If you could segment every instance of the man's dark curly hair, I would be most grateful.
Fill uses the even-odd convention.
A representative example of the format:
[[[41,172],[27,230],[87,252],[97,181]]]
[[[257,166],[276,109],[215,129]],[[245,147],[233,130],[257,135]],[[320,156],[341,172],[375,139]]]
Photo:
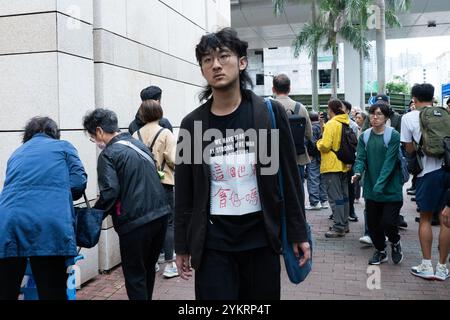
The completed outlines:
[[[201,61],[203,57],[218,49],[228,48],[240,58],[247,56],[248,43],[239,39],[237,33],[233,28],[226,27],[216,33],[212,33],[202,36],[202,37],[199,43],[196,47],[196,58],[201,67]],[[241,93],[245,95],[245,90],[249,87],[253,87],[252,81],[248,74],[247,70],[240,71],[240,85]],[[199,97],[201,101],[209,98],[212,94],[212,89],[210,85],[207,85],[202,92]]]

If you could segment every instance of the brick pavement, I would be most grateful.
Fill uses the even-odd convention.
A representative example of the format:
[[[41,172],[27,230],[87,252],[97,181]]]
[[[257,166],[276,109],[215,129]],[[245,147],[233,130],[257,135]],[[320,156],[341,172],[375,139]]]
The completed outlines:
[[[350,223],[350,233],[340,239],[325,239],[324,234],[330,225],[328,218],[331,210],[311,211],[307,212],[307,217],[312,226],[315,239],[313,270],[305,282],[297,286],[290,283],[283,268],[281,283],[281,296],[283,300],[336,299],[388,299],[392,300],[403,299],[419,299],[424,300],[450,299],[450,279],[445,282],[428,281],[412,276],[409,272],[410,267],[420,262],[421,257],[417,233],[418,225],[414,220],[417,215],[415,208],[415,204],[405,197],[405,204],[402,211],[408,224],[408,229],[401,231],[402,241],[405,258],[400,265],[393,265],[390,259],[387,264],[381,265],[381,289],[369,290],[367,286],[367,261],[373,253],[373,248],[361,245],[358,240],[362,234],[363,226],[363,204],[356,204],[355,206],[360,222]],[[77,296],[78,300],[126,300],[127,298],[121,267],[116,267],[110,274],[100,275],[82,287]],[[194,280],[185,281],[179,278],[163,279],[162,270],[157,273],[154,294],[154,300],[194,300]],[[433,265],[438,257],[437,248],[437,238],[439,227],[433,227],[434,238],[433,253]],[[390,246],[388,252],[390,256]]]

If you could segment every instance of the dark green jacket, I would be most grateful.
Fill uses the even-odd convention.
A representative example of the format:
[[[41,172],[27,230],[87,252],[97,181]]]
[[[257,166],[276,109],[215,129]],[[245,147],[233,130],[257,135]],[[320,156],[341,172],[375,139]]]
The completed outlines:
[[[366,147],[364,141],[364,135],[362,134],[359,139],[357,149],[357,159],[354,167],[355,173],[364,174],[363,189],[363,195],[365,199],[380,202],[394,202],[403,200],[403,196],[402,189],[403,185],[402,180],[402,175],[398,158],[400,142],[400,134],[394,130],[387,149],[383,140],[383,134],[377,135],[372,131]]]

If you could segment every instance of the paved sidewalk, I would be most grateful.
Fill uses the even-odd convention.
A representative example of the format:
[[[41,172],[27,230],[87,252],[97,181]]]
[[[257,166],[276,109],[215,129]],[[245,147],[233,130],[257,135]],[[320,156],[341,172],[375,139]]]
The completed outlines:
[[[307,217],[313,229],[315,239],[313,272],[309,276],[305,282],[297,286],[290,283],[283,268],[281,287],[282,300],[313,299],[414,299],[426,300],[450,299],[450,279],[445,282],[428,281],[412,276],[409,272],[410,267],[419,263],[421,259],[419,243],[417,232],[418,224],[413,220],[417,215],[415,208],[415,203],[410,201],[410,197],[405,197],[405,204],[402,210],[409,227],[401,231],[402,241],[405,258],[400,265],[393,265],[390,258],[390,245],[388,248],[389,262],[380,266],[381,276],[381,289],[369,290],[367,286],[368,276],[367,272],[368,266],[367,262],[373,253],[373,248],[361,245],[358,240],[362,234],[363,226],[363,204],[356,204],[355,206],[359,219],[356,223],[350,222],[350,233],[343,238],[337,239],[325,239],[324,234],[330,225],[328,218],[331,210],[307,211]],[[126,300],[127,298],[121,267],[117,267],[109,275],[100,275],[85,285],[78,293],[78,300]],[[185,281],[179,278],[164,279],[162,275],[163,265],[161,271],[157,273],[153,300],[194,300],[194,280]],[[435,266],[438,257],[437,248],[437,237],[440,227],[433,227],[434,238],[433,251],[433,265]]]

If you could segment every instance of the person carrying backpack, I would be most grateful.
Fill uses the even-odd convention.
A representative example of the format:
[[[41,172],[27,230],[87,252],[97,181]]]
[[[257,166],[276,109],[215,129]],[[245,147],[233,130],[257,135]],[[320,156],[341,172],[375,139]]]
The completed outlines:
[[[411,92],[416,108],[402,117],[401,141],[404,145],[407,152],[412,155],[417,154],[422,170],[417,174],[416,191],[416,199],[420,212],[419,236],[423,257],[421,264],[411,268],[411,274],[426,279],[446,280],[449,276],[449,271],[446,265],[446,261],[450,246],[450,230],[441,224],[439,239],[439,261],[434,272],[431,259],[432,239],[432,231],[431,224],[433,212],[441,212],[444,207],[444,197],[449,186],[450,174],[442,168],[444,156],[444,138],[450,135],[450,113],[443,108],[433,106],[434,87],[430,84],[425,83],[414,85]]]
[[[327,188],[328,198],[333,214],[334,225],[330,229],[324,236],[328,238],[333,238],[342,237],[349,232],[349,211],[348,192],[347,173],[354,162],[356,149],[356,137],[353,132],[349,127],[349,116],[343,111],[344,107],[341,101],[337,99],[329,100],[328,107],[328,115],[330,119],[323,127],[323,137],[317,143],[317,148],[321,154],[321,166],[320,170],[324,177]],[[348,138],[353,135],[354,141],[353,145],[348,144]],[[324,122],[323,117],[320,122]],[[353,154],[353,161],[351,158]]]
[[[400,210],[403,204],[403,178],[399,158],[400,136],[398,132],[390,127],[386,127],[386,122],[389,116],[389,108],[384,104],[376,104],[370,107],[369,113],[371,128],[366,130],[359,138],[356,162],[354,168],[355,173],[351,182],[356,182],[364,175],[363,193],[366,206],[368,230],[376,251],[368,263],[372,265],[378,265],[388,261],[386,250],[385,235],[390,240],[392,249],[392,260],[396,265],[403,260],[403,256],[397,223]]]
[[[284,74],[279,74],[273,78],[273,88],[272,90],[275,96],[275,100],[281,103],[287,112],[296,148],[297,158],[297,163],[299,168],[301,181],[301,191],[304,200],[304,188],[305,166],[311,162],[305,143],[305,141],[310,141],[312,137],[312,127],[306,107],[290,98],[289,95],[291,88],[291,80]],[[305,205],[303,201],[302,205]]]

